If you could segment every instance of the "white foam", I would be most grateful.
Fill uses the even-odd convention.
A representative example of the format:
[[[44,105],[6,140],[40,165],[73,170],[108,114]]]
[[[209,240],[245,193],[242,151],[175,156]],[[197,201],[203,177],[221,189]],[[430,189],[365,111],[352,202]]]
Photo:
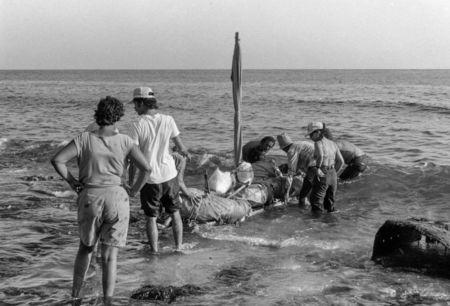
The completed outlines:
[[[70,141],[69,140],[65,140],[60,142],[56,145],[59,147],[67,145]]]
[[[0,148],[4,146],[9,140],[8,138],[0,138]]]
[[[293,246],[313,246],[320,249],[325,250],[333,250],[338,249],[343,247],[339,243],[327,241],[320,240],[316,240],[312,241],[306,237],[299,238],[295,237],[288,238],[284,240],[276,240],[263,238],[259,237],[241,236],[230,234],[223,234],[201,233],[200,235],[204,238],[216,240],[227,241],[241,242],[246,243],[250,245],[261,246],[273,247],[278,248],[283,248]]]
[[[65,191],[58,191],[50,192],[56,197],[61,198],[65,198],[75,196],[77,195],[76,192],[75,192],[71,190],[67,190]]]

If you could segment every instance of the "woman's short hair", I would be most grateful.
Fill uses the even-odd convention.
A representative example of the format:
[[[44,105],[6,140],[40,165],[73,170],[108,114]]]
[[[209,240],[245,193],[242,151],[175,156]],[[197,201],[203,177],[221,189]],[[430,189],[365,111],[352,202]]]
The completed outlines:
[[[122,102],[115,98],[108,95],[106,98],[100,100],[97,106],[94,117],[98,125],[101,126],[113,125],[115,123],[120,120],[120,119],[124,114],[124,107]]]
[[[134,103],[138,103],[140,105],[145,105],[147,108],[152,109],[157,109],[159,108],[157,102],[156,98],[152,97],[154,98],[134,98],[133,101]]]

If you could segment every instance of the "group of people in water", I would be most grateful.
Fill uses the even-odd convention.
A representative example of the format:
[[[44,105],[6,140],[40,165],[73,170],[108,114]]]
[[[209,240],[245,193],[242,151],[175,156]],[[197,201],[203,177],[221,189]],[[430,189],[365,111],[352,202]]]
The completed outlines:
[[[312,142],[307,141],[293,142],[285,132],[275,137],[267,136],[258,141],[247,142],[243,147],[243,157],[244,161],[251,163],[254,171],[255,182],[266,184],[275,197],[282,198],[292,187],[292,183],[295,182],[294,177],[301,176],[300,185],[298,196],[299,205],[304,206],[310,204],[313,212],[332,212],[336,210],[334,205],[337,186],[338,173],[341,180],[350,180],[356,177],[367,168],[367,155],[355,145],[345,140],[335,140],[329,128],[322,122],[312,122],[308,124],[306,137],[310,138]],[[287,164],[280,165],[280,171],[273,159],[267,157],[268,152],[274,147],[276,141],[287,156]],[[309,204],[307,200],[309,195]]]
[[[109,96],[99,101],[94,116],[95,122],[56,153],[51,162],[58,174],[77,192],[78,218],[80,242],[74,265],[72,296],[78,300],[97,242],[101,248],[104,303],[110,305],[115,287],[118,249],[125,246],[129,223],[129,198],[140,194],[141,207],[146,218],[146,230],[151,252],[158,253],[158,232],[157,219],[163,209],[170,215],[176,250],[182,250],[183,226],[180,214],[180,190],[186,197],[193,197],[184,184],[183,175],[186,162],[191,156],[181,139],[179,130],[172,116],[158,113],[159,105],[150,87],[138,87],[133,92],[134,109],[140,117],[129,127],[128,135],[121,134],[115,124],[124,116],[124,104],[117,99]],[[289,192],[294,176],[303,176],[303,182],[299,195],[299,203],[305,205],[308,194],[313,211],[333,211],[337,184],[337,174],[346,163],[346,168],[340,175],[341,179],[352,179],[365,169],[365,154],[355,146],[345,141],[334,141],[329,129],[322,122],[313,122],[308,125],[308,137],[314,142],[302,141],[294,144],[286,133],[276,136],[268,136],[259,141],[250,142],[243,147],[243,159],[252,165],[255,181],[267,184],[271,190],[282,189],[281,194]],[[276,142],[287,155],[288,163],[279,169],[274,161],[266,156]],[[69,170],[67,163],[76,157],[78,164],[78,180]],[[283,177],[280,184],[267,178],[272,176]],[[176,145],[172,153],[170,148],[171,140]]]

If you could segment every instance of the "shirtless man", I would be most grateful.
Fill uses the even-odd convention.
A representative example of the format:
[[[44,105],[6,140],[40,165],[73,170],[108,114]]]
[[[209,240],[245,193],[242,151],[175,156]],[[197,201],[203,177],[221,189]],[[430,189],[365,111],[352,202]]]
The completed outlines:
[[[323,136],[323,132],[326,126],[321,122],[311,122],[308,126],[308,135],[314,142],[315,172],[315,176],[312,183],[312,188],[310,196],[311,207],[312,211],[318,212],[322,212],[324,209],[329,212],[335,211],[334,203],[337,186],[337,172],[339,172],[344,163],[344,161],[339,149],[335,142]]]

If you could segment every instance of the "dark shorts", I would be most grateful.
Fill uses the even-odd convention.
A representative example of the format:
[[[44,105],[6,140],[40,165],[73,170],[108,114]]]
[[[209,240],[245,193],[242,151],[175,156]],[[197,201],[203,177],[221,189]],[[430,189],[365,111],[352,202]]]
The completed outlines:
[[[145,184],[140,193],[141,203],[141,207],[144,211],[145,215],[151,217],[159,217],[161,205],[165,210],[165,212],[171,214],[179,210],[181,205],[180,200],[178,195],[179,187],[177,183],[177,177],[169,181],[163,183],[157,184]]]

